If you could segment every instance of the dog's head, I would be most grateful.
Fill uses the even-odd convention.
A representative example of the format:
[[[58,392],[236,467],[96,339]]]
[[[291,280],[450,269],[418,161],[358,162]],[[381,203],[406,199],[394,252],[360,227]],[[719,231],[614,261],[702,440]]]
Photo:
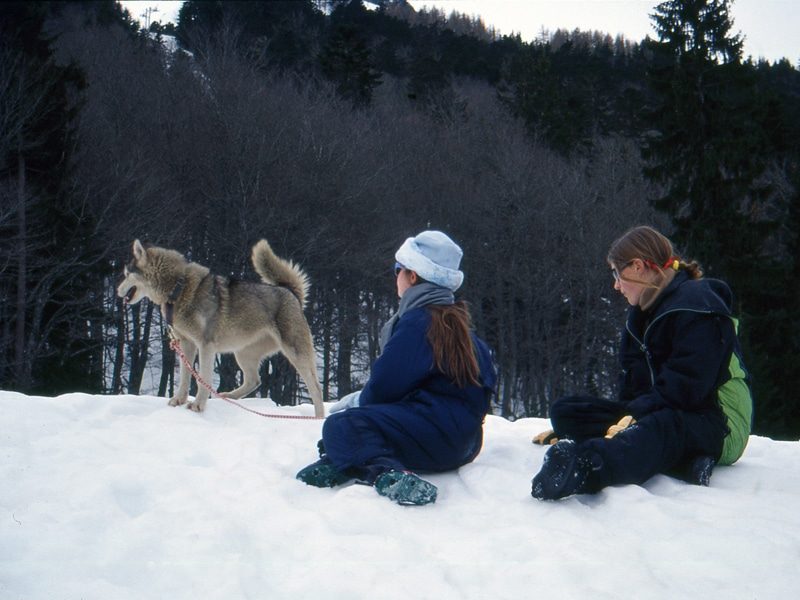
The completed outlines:
[[[152,297],[152,291],[149,285],[146,271],[149,268],[147,252],[139,240],[137,238],[133,244],[133,258],[126,265],[124,269],[124,277],[117,289],[117,293],[119,297],[124,298],[127,303],[132,304],[137,304],[143,297]]]
[[[144,247],[138,239],[133,242],[133,258],[125,265],[123,281],[117,287],[117,295],[130,304],[135,304],[145,297],[157,304],[162,305],[166,302],[170,301],[170,297],[179,281],[185,277],[188,263],[185,257],[177,251],[153,246]]]

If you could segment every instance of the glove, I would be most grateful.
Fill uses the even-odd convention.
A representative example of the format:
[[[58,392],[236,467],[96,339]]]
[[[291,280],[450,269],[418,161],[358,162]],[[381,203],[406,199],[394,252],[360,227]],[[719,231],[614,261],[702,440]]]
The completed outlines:
[[[558,438],[555,433],[552,429],[541,432],[532,438],[532,443],[540,445],[553,445],[558,442]]]
[[[610,439],[620,432],[632,425],[637,421],[631,416],[624,416],[615,424],[609,427],[605,436],[606,439]]]
[[[361,391],[360,390],[346,395],[343,397],[329,408],[329,415],[350,408],[359,406],[359,399]]]

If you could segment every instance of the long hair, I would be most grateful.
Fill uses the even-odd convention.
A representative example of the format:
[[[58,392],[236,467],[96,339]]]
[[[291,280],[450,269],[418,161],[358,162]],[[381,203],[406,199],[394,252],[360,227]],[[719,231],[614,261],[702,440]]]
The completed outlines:
[[[452,379],[458,387],[463,388],[468,384],[479,385],[479,376],[480,372],[471,335],[471,318],[467,304],[461,300],[452,305],[433,305],[427,306],[432,318],[427,334],[427,338],[433,349],[434,363],[437,369]]]
[[[686,270],[692,279],[700,279],[703,275],[702,267],[695,261],[685,260],[675,255],[675,251],[671,242],[668,238],[650,226],[638,226],[629,230],[618,239],[612,243],[606,260],[619,272],[621,277],[627,281],[635,281],[625,278],[621,273],[625,266],[635,259],[640,259],[650,268],[656,270],[661,276],[670,267],[673,260],[678,260],[678,269]],[[646,284],[646,282],[635,280],[636,283]],[[652,287],[659,287],[655,284],[648,284]]]

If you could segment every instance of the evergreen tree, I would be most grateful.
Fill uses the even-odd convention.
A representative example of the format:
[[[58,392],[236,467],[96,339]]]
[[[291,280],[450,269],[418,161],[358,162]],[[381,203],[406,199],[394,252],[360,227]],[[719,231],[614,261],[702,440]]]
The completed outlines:
[[[549,44],[523,46],[510,63],[506,73],[502,97],[513,112],[524,120],[530,132],[545,139],[550,146],[566,155],[579,148],[588,144],[592,134],[591,120],[587,99],[590,95],[571,71],[571,65],[566,64],[565,57],[573,54],[573,44],[567,41],[554,54]],[[589,58],[584,52],[583,61]],[[556,67],[561,62],[561,68]]]
[[[741,62],[742,38],[733,32],[728,0],[671,0],[657,5],[653,19],[659,40],[645,44],[653,59],[648,78],[654,102],[644,114],[649,127],[643,156],[648,160],[647,175],[664,186],[665,194],[656,201],[656,207],[669,214],[676,228],[673,237],[686,252],[700,259],[709,274],[721,276],[730,283],[739,301],[733,310],[741,316],[746,356],[753,375],[757,401],[756,430],[764,431],[777,425],[774,419],[791,388],[781,383],[774,333],[779,321],[788,336],[786,314],[780,314],[780,289],[774,284],[787,276],[787,264],[772,248],[777,227],[776,194],[768,169],[773,152],[769,121],[769,98],[759,86],[752,64]]]
[[[7,268],[0,272],[0,296],[9,343],[0,345],[0,384],[11,384],[23,391],[57,392],[66,389],[99,389],[100,348],[92,335],[92,320],[99,318],[93,296],[102,286],[102,279],[86,267],[91,253],[90,221],[76,198],[70,195],[70,162],[74,141],[73,123],[77,114],[76,97],[83,84],[82,74],[73,66],[62,66],[55,60],[46,23],[67,5],[56,3],[7,2],[0,5],[0,80],[4,80],[0,111],[4,115],[0,137],[0,189],[14,208],[0,232]]]
[[[653,18],[660,41],[647,44],[653,55],[648,81],[656,99],[646,116],[652,131],[646,141],[645,156],[649,162],[648,176],[667,187],[656,206],[670,215],[677,227],[677,237],[703,259],[716,266],[729,261],[722,269],[730,274],[745,261],[749,261],[758,255],[769,224],[751,217],[770,192],[753,184],[764,173],[767,145],[762,126],[764,115],[756,91],[752,70],[741,63],[741,37],[731,34],[732,23],[728,15],[728,0],[672,0],[658,5]]]
[[[263,63],[286,67],[302,67],[307,65],[317,41],[317,30],[322,27],[323,17],[311,0],[299,0],[251,1],[189,0],[184,2],[179,13],[176,33],[179,41],[186,48],[193,49],[220,35],[229,36],[233,30],[239,34],[238,42],[241,50],[249,52],[251,57]]]
[[[365,106],[371,102],[373,91],[381,82],[380,74],[374,69],[369,50],[363,38],[355,27],[350,25],[342,25],[337,27],[320,56],[320,63],[324,75],[336,84],[338,93],[343,97],[349,100],[356,106]]]

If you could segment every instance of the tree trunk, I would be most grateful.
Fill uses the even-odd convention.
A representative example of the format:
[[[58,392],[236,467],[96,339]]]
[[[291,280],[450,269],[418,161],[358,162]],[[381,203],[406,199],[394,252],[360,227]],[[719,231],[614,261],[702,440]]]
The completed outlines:
[[[170,343],[169,336],[164,334],[163,322],[162,325],[162,341],[161,345],[162,361],[161,377],[159,383],[158,396],[172,397],[174,394],[174,376],[176,355],[170,348]]]
[[[149,301],[142,323],[140,305],[133,306],[133,324],[132,328],[134,337],[130,345],[131,361],[131,371],[128,389],[128,393],[133,394],[139,394],[147,361],[149,345],[150,323],[151,325],[154,304]]]
[[[330,299],[325,298],[322,304],[324,313],[323,324],[323,359],[322,363],[323,371],[322,387],[323,393],[323,401],[326,402],[330,401],[331,367],[332,351],[331,353],[332,333],[331,304]],[[339,393],[336,397],[342,397]]]
[[[271,367],[271,376],[269,380],[269,397],[278,405],[296,405],[298,388],[297,383],[297,376],[296,372],[292,366],[282,354],[279,353],[274,355],[270,358]]]
[[[241,371],[235,358],[232,354],[224,354],[218,356],[216,360],[216,365],[219,376],[219,385],[218,390],[223,391],[230,391],[238,387],[238,375]],[[212,386],[214,382],[209,382]]]
[[[125,329],[127,305],[123,303],[122,299],[116,298],[115,303],[117,310],[116,325],[117,331],[114,364],[111,382],[111,393],[118,394],[122,392],[122,372],[124,365],[124,352],[126,333]]]
[[[352,391],[351,376],[351,368],[353,344],[353,340],[352,333],[347,325],[347,320],[346,315],[350,308],[343,303],[340,307],[340,323],[338,344],[336,373],[337,395],[340,398]],[[341,315],[342,311],[346,314]]]
[[[15,354],[17,389],[24,390],[29,388],[30,380],[31,366],[26,358],[26,345],[25,341],[26,329],[27,265],[27,246],[26,195],[26,162],[21,150],[21,140],[18,155],[18,236],[17,244],[18,262],[15,326]]]

